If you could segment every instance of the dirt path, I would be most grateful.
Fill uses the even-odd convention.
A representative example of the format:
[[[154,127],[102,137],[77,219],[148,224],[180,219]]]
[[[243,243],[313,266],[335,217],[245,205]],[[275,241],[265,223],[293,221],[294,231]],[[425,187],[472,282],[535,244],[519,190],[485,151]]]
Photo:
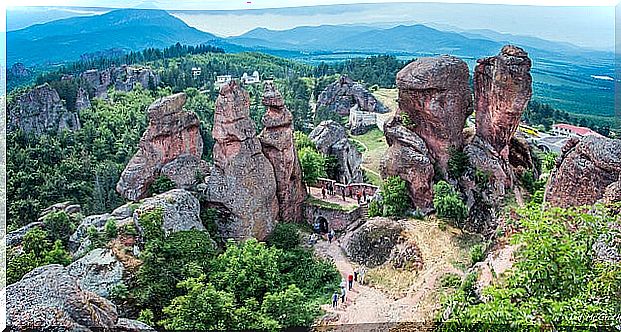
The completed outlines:
[[[381,291],[355,282],[353,289],[347,293],[345,304],[340,303],[335,311],[329,304],[322,307],[328,312],[338,314],[338,320],[332,323],[339,325],[344,324],[380,323],[381,322],[396,322],[408,320],[408,316],[411,311],[411,304],[404,304],[390,298],[383,293]],[[337,268],[345,281],[349,274],[353,273],[354,267],[344,255],[341,249],[335,240],[331,245],[326,241],[321,241],[314,246],[317,253],[329,259],[333,260]]]

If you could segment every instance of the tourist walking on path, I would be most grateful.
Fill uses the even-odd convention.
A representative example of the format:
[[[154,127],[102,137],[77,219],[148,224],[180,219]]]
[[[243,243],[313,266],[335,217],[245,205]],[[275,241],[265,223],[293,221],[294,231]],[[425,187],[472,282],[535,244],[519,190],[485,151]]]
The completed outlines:
[[[366,203],[367,203],[367,197],[366,190],[363,190],[363,202]]]
[[[332,296],[332,305],[333,309],[336,309],[338,305],[338,303],[339,295],[337,291],[335,291]]]
[[[335,234],[334,235],[334,231],[335,230],[331,229],[328,234],[328,239],[330,244],[331,244]]]
[[[364,285],[364,281],[367,270],[365,266],[361,266],[359,269],[360,283],[362,285]]]
[[[326,188],[324,187],[322,187],[322,195],[323,199],[326,199]]]
[[[342,195],[343,201],[346,201],[345,190],[345,188],[343,188],[342,191]]]
[[[349,274],[348,279],[348,290],[350,290],[351,291],[353,287],[354,276],[351,274]]]
[[[362,195],[360,191],[358,191],[356,197],[357,195],[357,201],[359,206],[361,203]]]
[[[358,282],[359,273],[359,269],[361,268],[357,267],[358,268],[354,269],[354,281]]]
[[[341,295],[342,303],[346,302],[345,301],[346,295],[346,290],[344,286],[342,286],[341,289]]]

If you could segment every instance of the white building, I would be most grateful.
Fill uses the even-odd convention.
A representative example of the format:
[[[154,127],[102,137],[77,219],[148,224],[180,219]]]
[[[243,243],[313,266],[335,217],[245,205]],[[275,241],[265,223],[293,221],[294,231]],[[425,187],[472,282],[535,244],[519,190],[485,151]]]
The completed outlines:
[[[232,76],[230,75],[218,75],[214,84],[217,87],[219,87],[228,83],[232,80]]]
[[[201,74],[201,67],[193,67],[192,70],[192,75],[195,80],[198,76],[202,75]]]
[[[603,137],[602,135],[588,128],[570,125],[568,124],[560,123],[552,125],[552,134],[559,136],[581,138],[587,136],[594,136]]]
[[[250,76],[246,73],[245,72],[241,78],[242,83],[247,84],[253,84],[260,83],[260,77],[258,71],[254,71],[252,75],[253,76]]]

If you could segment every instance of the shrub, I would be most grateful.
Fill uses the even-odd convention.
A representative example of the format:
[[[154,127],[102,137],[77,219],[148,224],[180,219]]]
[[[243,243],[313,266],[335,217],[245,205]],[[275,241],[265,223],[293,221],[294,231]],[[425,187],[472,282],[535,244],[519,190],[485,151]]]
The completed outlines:
[[[461,228],[468,215],[468,210],[459,194],[451,185],[444,181],[440,181],[433,187],[434,193],[433,203],[438,217],[448,219],[454,222],[456,227]]]
[[[466,153],[453,147],[449,148],[448,172],[451,177],[455,179],[459,178],[464,174],[466,170],[470,165],[469,159]]]
[[[301,244],[300,233],[296,224],[290,223],[278,223],[268,238],[267,241],[270,245],[280,249],[287,250],[293,249],[297,247]]]
[[[71,255],[69,253],[64,247],[61,240],[56,240],[52,249],[45,254],[45,262],[48,264],[60,264],[64,266],[69,265],[72,261]]]
[[[161,208],[156,208],[156,209],[144,212],[140,215],[138,222],[143,230],[143,236],[145,241],[159,240],[164,238],[164,231],[162,230],[163,216],[163,212]]]
[[[462,282],[460,276],[454,273],[446,273],[441,277],[440,281],[440,285],[443,287],[452,288],[456,288],[460,286]]]
[[[129,290],[127,286],[123,283],[122,282],[118,284],[113,286],[109,291],[109,298],[115,302],[119,302],[124,300],[128,298],[129,294]]]
[[[316,151],[316,147],[312,140],[308,137],[308,135],[300,131],[295,131],[294,134],[294,142],[295,146],[298,151],[304,148],[310,148]]]
[[[406,212],[411,206],[411,202],[408,193],[406,182],[398,176],[391,176],[385,180],[382,187],[383,199],[383,216],[393,216],[397,217],[404,216]]]
[[[160,176],[156,178],[152,184],[150,185],[149,190],[150,194],[158,194],[163,193],[176,188],[176,184],[168,177],[165,175],[160,175]]]
[[[48,239],[48,235],[46,231],[38,228],[35,228],[28,231],[24,236],[22,244],[23,249],[26,254],[30,253],[37,257],[43,257],[46,252],[51,248],[51,244]]]
[[[485,257],[484,249],[482,245],[481,244],[477,244],[470,248],[470,256],[472,264],[474,264],[483,261]]]
[[[108,220],[105,224],[104,231],[107,239],[110,240],[115,238],[118,236],[118,232],[116,222],[113,218]]]
[[[382,216],[383,214],[383,209],[379,201],[378,200],[374,200],[369,203],[368,211],[368,215],[369,217],[373,217]]]
[[[218,228],[217,226],[218,210],[215,208],[205,208],[200,210],[200,218],[203,225],[210,235],[215,236],[217,235]]]
[[[475,169],[475,182],[477,186],[481,188],[482,187],[486,186],[489,182],[491,176],[490,172],[486,171],[483,171],[479,169]]]
[[[154,314],[152,310],[150,309],[145,309],[141,310],[137,319],[137,320],[146,324],[153,327],[154,325]]]
[[[63,210],[59,212],[53,212],[45,216],[44,221],[44,226],[47,232],[50,242],[54,242],[60,239],[65,246],[67,244],[71,235],[75,230],[75,226],[71,220],[68,216]]]
[[[90,244],[90,249],[99,248],[104,247],[106,242],[104,236],[99,232],[95,226],[92,225],[87,228],[87,235],[91,243]]]

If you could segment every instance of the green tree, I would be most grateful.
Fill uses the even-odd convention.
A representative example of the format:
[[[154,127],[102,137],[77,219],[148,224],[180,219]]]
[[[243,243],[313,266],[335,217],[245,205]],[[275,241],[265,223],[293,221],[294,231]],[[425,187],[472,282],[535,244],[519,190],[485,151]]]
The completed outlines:
[[[261,306],[264,313],[280,323],[280,328],[286,328],[310,326],[317,312],[317,308],[313,306],[313,303],[309,303],[299,288],[292,284],[282,291],[277,293],[267,293]]]
[[[45,229],[47,230],[48,237],[51,242],[55,242],[57,240],[61,240],[64,246],[67,244],[71,235],[75,230],[75,226],[70,219],[67,214],[63,211],[57,212],[52,212],[45,216],[44,221],[43,219]]]
[[[301,235],[298,229],[299,226],[293,223],[278,223],[270,235],[267,240],[268,244],[275,247],[279,249],[288,250],[296,248],[301,245]]]
[[[398,176],[391,176],[386,179],[382,185],[383,207],[383,216],[394,216],[396,217],[403,216],[411,206],[411,201],[409,197],[406,182]]]
[[[176,188],[176,184],[168,177],[165,175],[160,175],[160,176],[156,178],[152,184],[150,185],[149,190],[151,194],[158,194],[163,193]]]
[[[47,264],[60,264],[65,266],[70,264],[72,261],[71,255],[69,253],[65,248],[61,240],[56,240],[51,250],[45,253],[45,257],[44,259]]]
[[[449,148],[448,173],[452,178],[457,179],[461,177],[465,172],[470,165],[468,157],[466,153],[453,147]]]
[[[325,158],[318,152],[308,147],[304,147],[298,153],[303,175],[303,180],[307,185],[312,186],[317,182],[318,178],[326,176],[325,167]]]
[[[468,215],[468,208],[464,203],[459,193],[448,183],[444,181],[439,181],[433,188],[434,194],[433,203],[438,217],[448,219],[452,221],[457,228],[462,228],[465,221]]]

